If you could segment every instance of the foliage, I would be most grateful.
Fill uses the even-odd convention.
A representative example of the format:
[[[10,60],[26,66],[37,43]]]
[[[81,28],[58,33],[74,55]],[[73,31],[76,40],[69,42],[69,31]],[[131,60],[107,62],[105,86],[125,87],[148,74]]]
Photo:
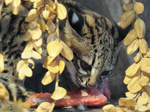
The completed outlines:
[[[128,27],[131,23],[135,20],[133,28],[127,35],[123,41],[124,45],[127,46],[127,54],[131,55],[131,54],[135,53],[136,55],[134,58],[134,63],[128,67],[126,71],[125,72],[124,84],[128,85],[127,86],[128,92],[125,93],[126,97],[124,98],[120,98],[119,101],[119,107],[116,107],[112,105],[108,105],[104,107],[103,106],[103,111],[106,112],[149,112],[150,110],[150,81],[149,83],[150,77],[149,78],[150,70],[150,58],[149,54],[150,48],[149,50],[148,45],[145,39],[144,40],[145,34],[145,30],[146,30],[144,21],[139,17],[139,14],[142,14],[144,10],[144,5],[140,2],[136,2],[135,0],[131,1],[131,0],[127,3],[124,3],[123,6],[124,11],[125,11],[121,18],[120,23],[121,27],[124,28]]]

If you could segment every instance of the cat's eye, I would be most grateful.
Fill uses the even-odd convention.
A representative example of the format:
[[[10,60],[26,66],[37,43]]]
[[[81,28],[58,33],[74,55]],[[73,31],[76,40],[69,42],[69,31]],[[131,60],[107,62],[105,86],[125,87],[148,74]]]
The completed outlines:
[[[84,17],[83,19],[82,15],[80,15],[77,11],[71,10],[69,10],[68,15],[69,22],[72,28],[79,34],[81,34],[81,32],[84,22]]]

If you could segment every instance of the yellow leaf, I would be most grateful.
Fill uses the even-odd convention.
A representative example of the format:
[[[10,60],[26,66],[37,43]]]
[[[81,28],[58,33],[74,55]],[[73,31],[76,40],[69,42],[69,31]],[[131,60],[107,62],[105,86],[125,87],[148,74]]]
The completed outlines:
[[[43,66],[45,68],[46,68],[54,61],[55,57],[47,56],[44,61]]]
[[[62,60],[60,60],[59,63],[59,72],[61,75],[64,70],[65,68],[65,62]]]
[[[4,0],[5,4],[7,5],[11,4],[13,0]]]
[[[63,44],[63,49],[61,53],[61,55],[65,57],[67,60],[71,61],[73,58],[73,53],[71,49],[63,42],[61,40],[62,46]]]
[[[30,22],[36,19],[38,15],[38,13],[36,9],[31,9],[28,14],[26,18],[25,19],[26,22]]]
[[[21,4],[21,0],[13,0],[12,5],[11,3],[12,7],[13,13],[15,15],[17,15],[19,11],[19,7]]]
[[[150,58],[150,50],[149,48],[147,52],[144,56],[146,58]]]
[[[134,11],[138,14],[140,14],[144,12],[144,7],[143,3],[140,2],[136,2],[134,5]]]
[[[138,49],[138,40],[137,39],[133,41],[127,48],[127,54],[131,55],[133,53]]]
[[[128,77],[132,77],[138,75],[138,74],[140,70],[140,64],[133,63],[133,64],[129,66],[125,72]]]
[[[50,41],[47,45],[47,49],[49,56],[54,57],[58,56],[61,52],[63,47],[59,40],[53,40],[55,41]]]
[[[32,51],[31,54],[32,52],[31,57],[37,59],[41,59],[41,55],[37,52],[36,51]]]
[[[138,18],[138,20],[137,18],[134,24],[134,28],[136,31],[139,38],[143,38],[145,35],[145,31],[146,29],[144,21],[142,19]]]
[[[32,71],[28,66],[28,64],[24,64],[19,71],[19,79],[22,80],[25,76],[30,77],[32,76]]]
[[[40,39],[40,38],[42,34],[42,32],[40,28],[38,27],[32,30],[30,28],[28,31],[31,35],[32,39],[35,40]]]
[[[120,26],[124,29],[130,25],[133,21],[135,18],[135,13],[132,9],[131,11],[128,11],[124,13],[121,17],[120,22]]]
[[[45,8],[42,12],[42,14],[45,20],[46,19],[47,20],[50,14],[50,10],[49,9],[48,11],[49,7],[47,4]]]
[[[129,92],[134,93],[135,93],[139,92],[142,88],[142,87],[139,83],[139,77],[134,77],[134,79],[133,77],[129,83],[128,83],[127,87],[129,91]]]
[[[59,66],[57,65],[53,65],[55,66],[48,66],[47,68],[50,72],[54,73],[58,73],[59,71]]]
[[[127,85],[130,81],[132,78],[131,78],[127,76],[126,75],[123,81],[125,85],[126,84]]]
[[[149,79],[147,76],[141,76],[139,80],[139,84],[142,86],[144,86],[148,85]]]
[[[41,47],[42,45],[42,40],[43,42],[42,38],[39,38],[39,39],[32,42],[34,43],[36,47]]]
[[[140,67],[143,72],[150,73],[150,58],[142,58],[140,65]]]
[[[137,37],[137,35],[135,29],[132,29],[127,35],[123,41],[124,45],[127,46],[131,44]]]
[[[29,42],[26,46],[24,50],[21,55],[21,58],[26,59],[33,57],[32,56],[32,52],[33,46],[31,42]]]
[[[132,99],[128,98],[120,98],[119,101],[119,106],[124,107],[130,108],[134,108],[136,104],[136,101]]]
[[[148,45],[145,39],[141,39],[137,40],[139,41],[139,49],[141,53],[146,54],[148,50]]]
[[[1,73],[4,69],[4,57],[0,52],[0,71]]]
[[[131,99],[134,99],[137,95],[138,94],[134,94],[130,92],[127,92],[125,93],[126,97],[127,97]]]
[[[142,57],[142,55],[139,51],[134,58],[134,60],[136,63],[140,61]]]
[[[142,105],[147,104],[149,100],[149,96],[146,92],[142,92],[142,95],[138,97],[137,103],[138,105]]]
[[[35,0],[33,6],[35,8],[39,9],[43,7],[44,5],[44,4],[43,0]]]
[[[43,52],[43,51],[41,47],[36,47],[35,49],[41,56]]]
[[[67,11],[64,5],[59,3],[57,3],[57,15],[60,20],[64,20],[67,16]]]
[[[50,72],[51,71],[47,71],[43,79],[42,80],[42,84],[44,85],[48,85],[49,84],[55,79],[56,75],[55,74]]]
[[[136,111],[139,112],[147,112],[148,109],[149,108],[143,105],[136,105],[135,108]]]
[[[43,102],[37,107],[36,112],[53,112],[55,104],[56,103]]]
[[[32,57],[32,51],[28,51],[24,50],[21,55],[21,58],[24,59],[28,59]]]
[[[42,31],[43,32],[45,32],[46,28],[46,24],[44,20],[42,18],[39,20],[40,28]]]
[[[22,67],[25,63],[25,61],[21,60],[17,63],[16,71],[19,72]]]
[[[67,93],[66,89],[65,89],[61,87],[57,86],[56,85],[55,90],[52,95],[51,98],[55,100],[58,100],[64,98]]]
[[[102,109],[103,112],[117,112],[117,110],[115,106],[111,104],[107,104],[109,105],[104,106]]]

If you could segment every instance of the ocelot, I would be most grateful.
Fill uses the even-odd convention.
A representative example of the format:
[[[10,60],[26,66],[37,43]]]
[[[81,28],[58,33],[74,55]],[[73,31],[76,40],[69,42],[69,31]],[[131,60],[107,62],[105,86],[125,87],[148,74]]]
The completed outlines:
[[[79,4],[73,1],[69,0],[60,0],[60,2],[64,4],[68,12],[67,20],[60,21],[59,26],[60,35],[62,40],[73,50],[74,54],[74,59],[70,62],[66,61],[67,69],[68,72],[66,82],[71,81],[77,88],[91,86],[96,84],[96,80],[101,76],[101,74],[107,71],[111,71],[113,63],[113,54],[115,46],[117,43],[116,39],[118,36],[117,30],[114,24],[107,19],[107,18],[88,9],[83,7]],[[4,55],[5,59],[5,70],[1,73],[0,77],[0,81],[7,87],[12,96],[21,96],[19,97],[27,96],[29,92],[24,88],[23,82],[18,80],[16,70],[16,64],[21,58],[21,54],[26,44],[23,40],[24,31],[22,26],[25,24],[25,15],[14,16],[5,5],[2,9],[2,16],[0,22],[0,52]],[[24,6],[27,10],[31,9],[25,1]],[[39,81],[35,83],[40,83]]]

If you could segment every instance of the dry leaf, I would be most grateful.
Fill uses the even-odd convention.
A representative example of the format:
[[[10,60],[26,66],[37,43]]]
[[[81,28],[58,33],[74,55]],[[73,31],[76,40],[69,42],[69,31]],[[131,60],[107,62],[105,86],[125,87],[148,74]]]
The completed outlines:
[[[56,103],[43,102],[37,107],[36,112],[53,112],[55,104]]]
[[[29,42],[26,46],[24,50],[21,55],[21,58],[26,59],[33,58],[37,59],[41,59],[41,55],[37,52],[33,50],[33,43],[31,42]]]
[[[131,78],[127,76],[126,75],[123,81],[125,85],[126,84],[127,85],[130,81],[132,78]]]
[[[133,77],[137,75],[138,75],[138,74],[140,70],[140,64],[133,63],[133,64],[129,66],[125,72],[128,77]]]
[[[42,45],[42,40],[43,42],[42,38],[38,38],[40,39],[33,41],[34,45],[37,47],[41,47]]]
[[[59,3],[57,3],[57,16],[60,20],[64,20],[67,16],[67,11],[64,5]]]
[[[41,47],[36,47],[35,49],[37,52],[37,54],[38,52],[41,56],[43,51]]]
[[[124,45],[127,46],[131,44],[137,37],[137,35],[135,29],[132,29],[127,35],[123,41]]]
[[[12,4],[12,11],[14,15],[17,15],[19,11],[19,8],[21,4],[21,0],[13,0],[11,6]]]
[[[145,39],[141,39],[137,40],[139,41],[139,49],[141,53],[146,54],[148,49],[148,45]]]
[[[134,60],[136,63],[140,61],[142,57],[142,55],[139,51],[134,58]]]
[[[55,74],[50,72],[51,71],[47,71],[43,79],[42,78],[42,83],[43,85],[47,85],[51,83],[53,80],[54,82],[54,80],[56,76]]]
[[[107,105],[102,108],[102,111],[104,112],[117,112],[116,107],[114,105],[110,104]]]
[[[142,105],[136,105],[135,108],[136,111],[137,109],[137,112],[147,112],[148,108],[146,106]]]
[[[137,95],[138,94],[134,94],[130,92],[127,92],[125,93],[126,97],[127,97],[131,99],[134,99]]]
[[[36,28],[31,30],[30,28],[28,31],[31,35],[31,37],[33,40],[37,40],[40,39],[40,38],[42,34],[42,32],[40,28],[38,27]]]
[[[32,52],[33,46],[31,42],[29,43],[25,46],[24,50],[21,55],[21,58],[24,59],[28,59],[32,57]]]
[[[148,85],[149,79],[147,76],[142,76],[141,78],[140,76],[139,83],[141,86],[145,86]]]
[[[146,58],[150,58],[150,50],[149,48],[147,52],[144,56]]]
[[[65,57],[67,60],[71,61],[73,58],[73,53],[71,49],[63,42],[61,40],[62,46],[63,44],[63,49],[61,53],[61,55]]]
[[[142,71],[150,74],[150,58],[142,58],[141,62],[140,63],[140,67]]]
[[[28,64],[22,64],[24,65],[20,68],[19,72],[18,76],[19,74],[19,79],[22,80],[26,77],[24,76],[31,77],[32,75],[32,71],[28,66]]]
[[[144,7],[143,3],[140,2],[136,2],[134,5],[134,11],[138,14],[140,14],[144,12]]]
[[[46,68],[54,61],[55,57],[47,56],[44,61],[43,66],[45,68]]]
[[[35,8],[39,9],[43,7],[44,7],[44,3],[43,0],[35,0],[33,6]]]
[[[4,57],[0,52],[0,74],[4,69]]]
[[[67,93],[66,89],[65,89],[61,87],[57,86],[56,85],[55,90],[52,95],[51,98],[55,100],[58,100],[64,98]]]
[[[150,103],[148,103],[147,106],[148,110],[150,110]]]
[[[138,49],[138,40],[137,39],[133,41],[127,48],[127,54],[131,55],[133,53]]]
[[[124,107],[130,108],[134,108],[136,104],[136,101],[132,99],[128,98],[120,98],[119,101],[119,106]]]
[[[47,49],[49,56],[54,57],[58,56],[61,52],[63,48],[63,47],[59,40],[53,40],[55,41],[50,41],[47,45]]]
[[[50,14],[50,10],[49,9],[48,11],[49,7],[47,4],[45,8],[42,12],[42,14],[45,20],[46,19],[47,20],[48,19]]]
[[[21,60],[17,63],[16,71],[19,72],[22,67],[25,63],[25,61]]]
[[[127,87],[129,91],[129,92],[134,93],[135,93],[139,92],[142,88],[142,87],[139,83],[139,77],[138,76],[133,78],[132,78],[130,82],[128,83]]]
[[[64,70],[65,68],[65,62],[63,60],[59,60],[59,72],[61,75]]]
[[[139,105],[142,105],[147,104],[149,100],[149,96],[146,92],[142,92],[142,93],[141,97],[140,95],[137,101],[138,106]]]
[[[38,15],[38,13],[36,9],[31,9],[28,14],[26,18],[25,19],[26,22],[30,22],[36,19]]]
[[[60,65],[56,65],[50,66],[52,65],[48,66],[47,65],[47,69],[51,72],[56,74],[57,73],[60,71],[59,66]]]
[[[45,22],[42,18],[39,20],[40,28],[42,31],[43,32],[47,31],[46,30],[46,23]]]
[[[4,0],[5,4],[7,5],[11,4],[13,0]]]
[[[120,26],[124,29],[130,25],[133,21],[135,18],[135,13],[132,9],[131,11],[128,11],[124,13],[121,17],[120,22]]]
[[[31,53],[31,57],[37,59],[37,60],[41,59],[41,54],[37,53],[39,52],[33,51]]]
[[[145,25],[144,21],[142,19],[138,18],[138,20],[137,18],[134,24],[134,28],[136,31],[139,38],[143,38],[145,35],[146,28]]]

